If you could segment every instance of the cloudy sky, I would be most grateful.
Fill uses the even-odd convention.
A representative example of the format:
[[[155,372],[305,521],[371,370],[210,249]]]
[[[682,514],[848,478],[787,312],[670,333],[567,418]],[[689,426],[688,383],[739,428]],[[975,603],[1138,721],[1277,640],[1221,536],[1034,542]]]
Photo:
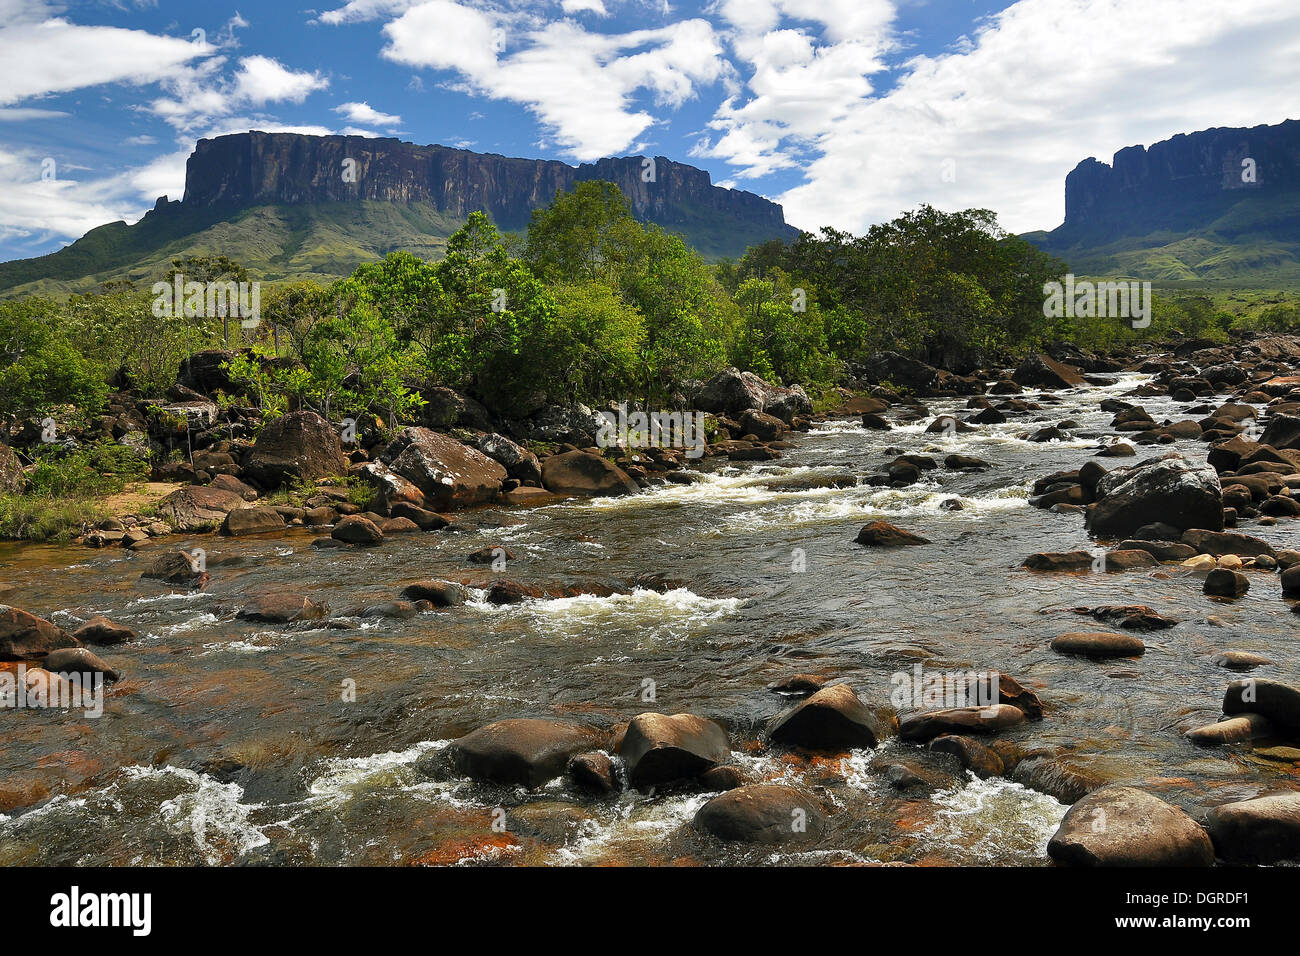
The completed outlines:
[[[857,231],[925,201],[946,208],[989,207],[1013,232],[1055,227],[1063,217],[1063,178],[1080,159],[1206,127],[1265,125],[1300,116],[1300,2],[1289,0],[574,0],[355,0],[314,10],[274,0],[244,6],[164,0],[0,0],[0,260],[48,253],[105,221],[135,221],[161,195],[182,195],[185,159],[198,138],[249,129],[360,133],[578,163],[609,155],[665,155],[706,168],[719,183],[760,193],[785,204],[787,220],[805,229],[827,224]]]

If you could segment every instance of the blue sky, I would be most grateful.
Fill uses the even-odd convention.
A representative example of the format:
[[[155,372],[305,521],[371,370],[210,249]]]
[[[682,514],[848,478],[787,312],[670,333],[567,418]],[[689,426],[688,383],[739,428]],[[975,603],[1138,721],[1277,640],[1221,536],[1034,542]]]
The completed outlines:
[[[0,260],[48,253],[105,221],[137,219],[162,194],[181,195],[185,158],[198,138],[247,129],[353,132],[575,163],[606,155],[663,154],[710,170],[716,182],[761,193],[785,204],[788,221],[806,229],[828,224],[857,231],[925,201],[947,208],[989,207],[1014,231],[1054,227],[1062,217],[1064,176],[1080,159],[1206,127],[1274,123],[1300,114],[1300,5],[1291,0],[827,0],[339,0],[315,10],[272,0],[246,6],[149,0],[0,0]]]

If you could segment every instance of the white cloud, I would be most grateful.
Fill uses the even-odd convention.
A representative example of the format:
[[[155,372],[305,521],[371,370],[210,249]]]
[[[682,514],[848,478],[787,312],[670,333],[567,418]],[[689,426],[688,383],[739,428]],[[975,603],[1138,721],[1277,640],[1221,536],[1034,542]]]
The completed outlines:
[[[352,122],[385,128],[400,126],[402,122],[401,116],[383,113],[374,109],[364,102],[349,102],[336,107],[333,111],[340,114]]]
[[[801,53],[794,43],[772,46],[771,33],[751,41],[749,99],[723,105],[713,123],[723,134],[697,151],[736,163],[743,173],[798,164],[807,181],[781,195],[788,219],[805,228],[829,224],[857,231],[925,201],[949,209],[977,206],[995,209],[1003,225],[1014,231],[1053,227],[1063,219],[1063,179],[1078,161],[1091,155],[1107,161],[1116,149],[1210,127],[1275,123],[1295,113],[1294,91],[1300,83],[1300,8],[1291,0],[1239,0],[1228,13],[1217,0],[1145,0],[1137,4],[1109,0],[1021,0],[994,17],[950,53],[907,60],[894,87],[881,95],[854,94],[850,66],[834,62],[837,51],[856,42],[848,38]],[[955,182],[944,182],[944,163],[955,163]],[[828,91],[832,82],[842,83],[837,96]]]
[[[9,107],[11,108],[0,108],[0,121],[7,122],[16,122],[32,120],[62,118],[71,115],[64,111],[35,108]]]
[[[532,112],[564,151],[579,160],[590,160],[624,151],[658,120],[633,100],[639,92],[649,92],[657,106],[674,109],[696,94],[698,86],[716,81],[725,71],[721,45],[712,25],[701,19],[683,20],[660,28],[617,34],[590,33],[569,19],[533,27],[506,13],[476,9],[448,0],[432,0],[409,10],[383,28],[389,44],[383,50],[384,57],[407,65],[456,72],[461,90],[522,104]]]
[[[32,97],[74,90],[106,83],[122,82],[140,85],[161,81],[193,59],[212,54],[212,47],[172,37],[156,36],[143,31],[104,26],[79,26],[59,18],[31,22],[9,16],[0,30],[0,63],[4,64],[5,81],[0,88],[0,105],[16,103]]]
[[[276,60],[265,56],[256,55],[242,59],[234,78],[234,95],[243,102],[254,105],[262,105],[269,102],[286,102],[301,103],[310,93],[328,87],[329,81],[317,72],[296,72],[285,67]]]
[[[608,16],[607,11],[602,0],[562,0],[561,7],[565,14],[572,15],[579,13],[588,12],[601,16]]]

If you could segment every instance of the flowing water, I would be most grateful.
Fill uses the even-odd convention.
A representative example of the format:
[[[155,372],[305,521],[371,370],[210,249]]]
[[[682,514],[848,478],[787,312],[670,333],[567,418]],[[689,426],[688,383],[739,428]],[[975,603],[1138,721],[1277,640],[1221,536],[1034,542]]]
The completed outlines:
[[[925,862],[1039,864],[1065,805],[1005,779],[982,780],[898,740],[841,758],[811,759],[765,749],[759,741],[762,724],[790,704],[767,685],[798,671],[849,681],[868,705],[888,702],[893,675],[913,669],[1001,671],[1038,690],[1049,713],[1004,735],[1028,747],[1066,748],[1075,764],[1107,779],[1138,781],[1191,808],[1250,792],[1294,770],[1241,752],[1197,750],[1180,731],[1215,719],[1230,673],[1211,662],[1219,649],[1256,650],[1278,662],[1257,674],[1291,681],[1300,663],[1295,621],[1274,576],[1253,572],[1254,587],[1242,601],[1220,604],[1201,594],[1201,578],[1178,566],[1111,574],[1037,575],[1018,568],[1033,551],[1092,548],[1079,514],[1052,514],[1027,505],[1033,479],[1089,460],[1112,417],[1096,406],[1145,380],[1128,374],[1109,385],[1038,397],[1044,410],[951,438],[924,434],[927,419],[882,434],[846,421],[821,424],[776,462],[753,466],[704,461],[696,484],[663,486],[631,498],[569,501],[529,510],[492,509],[459,516],[460,531],[398,537],[373,550],[315,550],[309,532],[240,540],[198,536],[175,543],[205,549],[213,581],[204,592],[179,591],[138,578],[147,555],[69,547],[0,545],[0,599],[73,628],[94,613],[132,627],[141,639],[101,653],[124,672],[97,720],[75,711],[10,711],[0,774],[0,864],[396,864],[418,862],[588,864]],[[722,846],[689,826],[708,793],[637,794],[591,799],[558,780],[535,792],[425,779],[414,767],[419,757],[488,721],[522,716],[563,717],[607,727],[647,710],[702,713],[729,727],[736,760],[754,777],[805,786],[826,807],[832,828],[822,843],[792,851]],[[517,555],[505,575],[537,584],[601,583],[620,593],[495,607],[481,601],[404,620],[347,618],[348,609],[394,599],[405,583],[441,576],[482,588],[493,573],[465,562],[469,551],[500,542]],[[1143,603],[1183,623],[1149,635],[1142,659],[1097,663],[1056,655],[1046,645],[1065,631],[1105,629],[1071,607]],[[894,450],[941,456],[958,451],[993,463],[985,473],[933,471],[908,489],[811,487],[820,478],[877,473]],[[256,625],[234,617],[249,595],[272,588],[301,592],[330,604],[333,620],[293,626]],[[860,525],[881,517],[932,539],[928,547],[867,550],[852,543]],[[930,792],[897,793],[881,770],[899,759],[926,761],[938,774]],[[1035,445],[1015,436],[1069,418],[1080,424],[1070,441]],[[1136,398],[1157,419],[1190,417],[1167,398]],[[682,584],[662,594],[629,583],[646,571]],[[1285,521],[1272,528],[1242,527],[1281,546],[1294,538]],[[931,411],[964,413],[964,401],[940,400]],[[1180,441],[1176,447],[1203,458],[1205,445]]]

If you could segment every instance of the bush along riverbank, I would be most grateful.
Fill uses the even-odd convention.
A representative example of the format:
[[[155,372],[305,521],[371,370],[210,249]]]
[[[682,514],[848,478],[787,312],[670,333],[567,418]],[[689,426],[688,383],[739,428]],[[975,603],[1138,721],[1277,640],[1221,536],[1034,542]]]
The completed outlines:
[[[1102,591],[1135,580],[1193,583],[1207,621],[1260,591],[1284,610],[1300,595],[1300,554],[1277,537],[1300,517],[1300,338],[1249,334],[1228,347],[1209,340],[1099,356],[1064,344],[1011,365],[957,375],[897,353],[876,353],[851,370],[848,385],[817,410],[804,392],[728,368],[689,388],[682,405],[705,413],[703,446],[694,444],[695,418],[662,419],[668,447],[646,447],[638,406],[548,405],[518,419],[501,418],[460,392],[433,388],[421,393],[421,423],[394,430],[328,421],[312,410],[287,411],[264,421],[250,408],[216,402],[217,380],[239,357],[214,351],[191,357],[167,403],[148,413],[119,395],[104,433],[138,424],[151,441],[185,436],[187,460],[160,464],[149,477],[176,485],[143,513],[80,536],[83,545],[149,550],[131,571],[182,593],[207,588],[224,572],[157,538],[166,533],[244,538],[312,532],[314,552],[398,549],[413,535],[449,535],[483,506],[550,504],[567,496],[608,501],[702,481],[720,468],[769,469],[818,435],[844,429],[886,441],[880,460],[770,478],[768,491],[906,495],[944,475],[978,478],[1005,468],[993,450],[977,457],[964,442],[991,435],[1014,447],[1077,448],[1089,456],[1078,469],[1022,476],[1030,514],[1054,515],[1063,537],[1086,526],[1092,546],[1015,555],[999,573],[1063,589],[1085,575]],[[1148,733],[1161,741],[1173,735],[1193,752],[1239,754],[1249,767],[1229,780],[1194,783],[1093,759],[1055,734],[1070,708],[1055,685],[972,663],[988,682],[891,693],[877,684],[789,670],[770,684],[783,703],[774,713],[677,712],[635,706],[622,720],[524,712],[466,725],[447,745],[420,749],[409,758],[414,779],[536,791],[559,777],[579,808],[637,791],[652,803],[687,795],[691,832],[723,845],[812,849],[832,846],[848,824],[837,786],[866,774],[890,800],[945,792],[950,780],[1004,781],[1068,805],[1044,836],[1046,857],[1062,865],[1195,865],[1280,862],[1300,856],[1300,686],[1269,657],[1225,643],[1213,651],[1223,690]],[[1046,612],[1032,663],[1053,675],[1062,667],[1099,668],[1094,679],[1141,676],[1156,640],[1191,641],[1187,617],[1141,603],[1100,603]],[[489,568],[477,598],[464,581],[416,575],[386,600],[347,612],[361,619],[454,613],[472,600],[497,609],[641,591],[684,593],[672,574],[646,573],[620,585],[548,583],[513,575],[514,545],[504,542],[475,549],[464,561]],[[76,667],[117,681],[130,671],[131,628],[98,616],[71,630],[8,606],[0,616],[0,658],[52,672]],[[935,561],[936,531],[874,516],[843,544],[884,574],[907,555]],[[318,626],[339,617],[315,594],[275,588],[244,597],[236,619],[257,627]],[[428,850],[416,863],[498,858],[544,837],[527,830],[493,831]],[[979,505],[975,498],[942,495],[936,515]],[[1056,406],[1109,417],[1102,426],[1052,414]],[[87,645],[113,645],[126,662],[100,659]],[[995,660],[1009,652],[986,639],[984,652]],[[235,760],[221,772],[238,775],[249,768]],[[1085,625],[1062,623],[1063,612],[1089,620]]]

